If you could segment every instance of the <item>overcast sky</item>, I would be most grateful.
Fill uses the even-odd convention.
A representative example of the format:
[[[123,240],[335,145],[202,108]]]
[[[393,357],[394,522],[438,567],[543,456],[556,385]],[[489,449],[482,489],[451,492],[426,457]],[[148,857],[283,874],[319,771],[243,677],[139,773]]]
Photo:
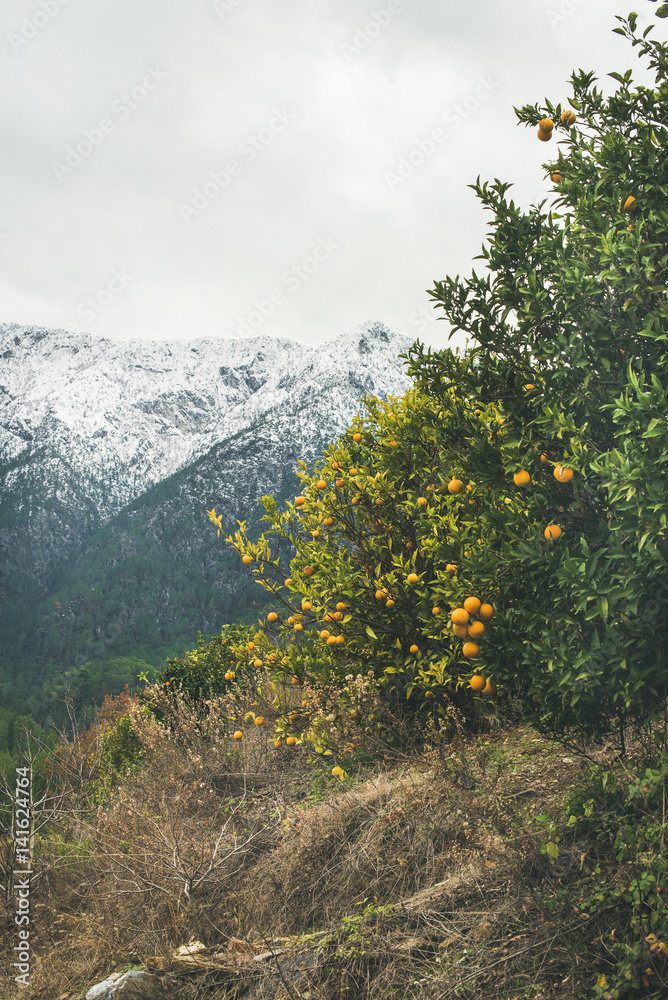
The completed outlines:
[[[628,44],[613,32],[615,14],[629,11],[607,0],[507,0],[468,2],[445,0],[34,0],[7,0],[0,9],[2,120],[0,239],[0,320],[88,331],[119,339],[169,339],[266,333],[318,345],[371,318],[437,347],[446,345],[447,323],[437,322],[426,289],[447,274],[468,274],[485,234],[486,218],[468,185],[478,176],[513,181],[515,198],[524,206],[545,196],[542,163],[557,151],[515,121],[513,107],[545,98],[566,102],[573,68],[594,69],[608,91],[607,72],[639,64]],[[642,3],[641,24],[653,10]]]

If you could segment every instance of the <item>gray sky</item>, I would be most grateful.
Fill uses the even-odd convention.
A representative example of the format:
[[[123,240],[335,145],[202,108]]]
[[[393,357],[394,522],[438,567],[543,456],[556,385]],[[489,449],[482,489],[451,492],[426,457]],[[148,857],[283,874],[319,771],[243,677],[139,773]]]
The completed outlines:
[[[515,199],[527,206],[548,191],[540,165],[557,151],[517,124],[512,107],[541,99],[566,102],[573,68],[594,69],[607,92],[606,72],[640,65],[627,43],[611,31],[626,8],[604,0],[504,0],[466,3],[447,0],[10,0],[0,8],[2,139],[0,214],[0,320],[86,330],[114,338],[167,339],[265,334],[318,344],[373,318],[437,347],[446,345],[447,323],[437,323],[425,290],[447,274],[469,274],[488,222],[468,185],[479,175],[513,181]],[[641,24],[653,11],[642,4]]]

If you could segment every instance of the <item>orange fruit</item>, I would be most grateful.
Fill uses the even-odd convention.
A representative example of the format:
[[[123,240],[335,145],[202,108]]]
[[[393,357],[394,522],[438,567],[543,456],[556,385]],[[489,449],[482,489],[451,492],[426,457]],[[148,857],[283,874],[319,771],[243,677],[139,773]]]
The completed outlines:
[[[375,597],[377,600],[381,600],[384,596],[382,591],[378,589],[375,593]]]
[[[567,483],[571,481],[574,474],[573,469],[567,466],[557,465],[554,470],[554,477],[560,482]]]
[[[428,502],[426,497],[418,497],[417,502],[418,505],[422,506],[426,506]]]
[[[446,567],[446,571],[449,572],[456,572],[458,567],[454,564],[447,564]]]
[[[438,607],[434,607],[432,610],[432,615],[437,616],[439,613],[440,615],[440,608]]]
[[[547,132],[551,132],[554,127],[554,122],[549,118],[547,117],[540,120],[539,127],[542,131]]]
[[[303,625],[300,623],[296,623],[294,626],[294,630],[295,632],[299,632],[303,630]]]
[[[530,474],[525,470],[520,470],[514,474],[514,481],[516,485],[522,487],[527,485],[530,481]]]
[[[287,623],[290,625],[294,625],[295,621],[295,617],[294,616],[290,616],[287,620]]]
[[[328,516],[324,519],[323,524],[326,526],[330,526],[334,524],[334,520],[333,518]]]
[[[278,618],[278,614],[274,612],[270,612],[267,617],[268,622],[272,622],[271,623],[275,622]]]
[[[540,460],[542,464],[546,465],[550,463],[550,459],[548,454],[547,452],[543,452],[540,456]]]
[[[251,556],[249,555],[244,555],[242,558],[242,563],[245,565],[250,565],[253,561]]]
[[[342,635],[340,635],[336,637],[336,644],[339,645],[343,645],[345,641],[345,637]]]
[[[407,581],[409,584],[413,584],[417,583],[419,578],[417,574],[413,573],[410,573],[407,577]]]
[[[565,110],[561,116],[561,122],[567,127],[571,127],[576,120],[576,116],[574,112],[570,110]]]
[[[341,611],[345,610],[347,606],[344,602],[338,602],[336,606],[337,611]]]
[[[320,638],[324,640],[324,639],[328,639],[330,636],[330,634],[328,630],[322,630],[320,633]]]
[[[319,480],[316,485],[318,489],[323,490],[327,488],[327,484],[326,480]]]
[[[240,731],[236,731],[233,735],[234,740],[239,740],[243,738],[243,733]]]
[[[312,606],[310,601],[304,599],[301,604],[302,610],[306,611],[310,610]]]
[[[471,597],[467,597],[463,603],[463,607],[466,612],[470,614],[477,614],[479,611],[481,606],[481,602],[478,598],[470,596]]]
[[[338,611],[334,613],[333,618],[336,621],[341,621],[343,618],[343,613]]]
[[[390,609],[394,608],[395,604],[395,601],[389,598],[386,602],[386,606],[389,610]]]
[[[535,385],[532,383],[528,383],[525,385],[525,389],[527,390],[531,390],[535,388]]]
[[[334,776],[342,776],[344,773],[343,769],[339,766],[335,766],[330,773]]]
[[[622,199],[621,207],[623,211],[628,213],[632,211],[637,207],[637,203],[635,198],[633,195],[629,195],[626,199]]]
[[[391,440],[390,442],[390,446],[394,448],[398,447],[397,446],[397,444],[396,440]]]
[[[342,479],[337,479],[335,483],[335,484],[337,488],[341,488],[345,485],[345,481]]]
[[[562,535],[562,530],[560,526],[556,524],[550,524],[545,528],[544,533],[545,538],[549,540],[550,539],[556,540]]]
[[[257,658],[259,659],[254,660],[254,666],[256,667],[260,667],[264,664],[263,663],[262,659]]]
[[[264,718],[261,716],[257,716],[254,721],[256,726],[260,726],[264,724]]]
[[[468,630],[468,635],[473,639],[477,639],[481,638],[484,633],[485,629],[484,624],[480,621],[474,621],[469,625]]]
[[[332,469],[334,470],[338,470],[340,467],[338,461],[334,461],[332,464]]]
[[[488,680],[485,685],[482,691],[483,695],[492,696],[496,693],[496,685],[492,682]]]
[[[413,654],[415,654],[419,652],[419,648],[416,644],[411,645],[411,646],[409,651]]]
[[[384,500],[380,497],[376,497],[374,501],[374,504],[379,506],[384,504]]]
[[[493,612],[493,606],[488,603],[483,603],[478,613],[480,618],[484,621],[491,619]]]
[[[235,675],[233,671],[227,671],[225,675],[225,679],[226,681],[230,681],[234,679]]]
[[[330,635],[327,639],[327,644],[331,646],[336,645],[337,638],[336,636]]]
[[[312,576],[315,570],[312,566],[308,566],[304,567],[303,572],[304,576],[308,577]]]
[[[277,748],[281,746],[281,740],[279,739],[275,741],[274,742],[274,746]]]
[[[288,736],[286,740],[286,744],[291,746],[295,744],[297,739],[293,736]]]
[[[429,699],[433,699],[435,697],[434,693],[430,690],[429,690],[425,692],[425,698]]]
[[[460,479],[453,478],[448,484],[448,491],[452,494],[458,494],[462,491],[463,487],[463,483]]]
[[[539,128],[537,132],[538,137],[540,141],[546,142],[552,139],[552,131],[546,132]]]
[[[485,689],[486,683],[485,678],[481,675],[473,675],[469,682],[471,688],[475,691],[481,691]]]
[[[468,638],[468,626],[465,624],[459,624],[453,623],[452,628],[454,635],[459,638]]]
[[[351,476],[355,476],[357,475],[357,471],[355,468],[351,468],[349,471],[349,472]]]
[[[469,621],[469,613],[462,606],[452,611],[450,616],[453,623],[460,625],[468,625]]]
[[[300,682],[299,677],[295,675],[295,676],[292,677],[291,682],[294,685],[298,685]]]
[[[293,579],[289,577],[285,579],[284,584],[284,585],[288,587],[292,585],[293,583]]]
[[[354,434],[353,435],[353,440],[357,443],[361,442],[362,440],[362,434],[358,432]]]
[[[468,658],[475,658],[479,655],[480,649],[479,645],[474,642],[468,642],[464,644],[462,651],[464,656]]]
[[[550,178],[552,182],[558,185],[562,183],[563,179],[562,175],[557,171],[550,174]]]
[[[305,497],[300,495],[300,496],[296,497],[295,502],[296,506],[301,506],[305,504],[306,500],[305,501]]]
[[[413,543],[409,541],[407,542],[406,543],[406,547],[408,550],[412,550],[413,548]]]

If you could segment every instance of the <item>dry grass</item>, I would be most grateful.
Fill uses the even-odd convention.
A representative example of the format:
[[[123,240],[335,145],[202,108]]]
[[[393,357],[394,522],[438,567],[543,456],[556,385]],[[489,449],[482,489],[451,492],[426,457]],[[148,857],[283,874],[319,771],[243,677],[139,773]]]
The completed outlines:
[[[229,741],[217,742],[215,712],[207,727],[192,727],[185,709],[169,737],[146,720],[138,724],[147,751],[142,771],[127,780],[106,805],[78,812],[76,824],[56,820],[37,848],[38,872],[31,898],[36,937],[30,989],[18,993],[8,974],[12,933],[6,933],[0,996],[76,1000],[94,983],[134,962],[156,969],[156,987],[171,997],[308,997],[312,1000],[406,998],[445,1000],[485,996],[494,1000],[570,1000],[589,995],[597,960],[596,944],[621,915],[605,914],[591,926],[574,908],[596,860],[614,872],[617,863],[593,842],[563,844],[555,866],[539,851],[544,835],[527,818],[548,812],[558,815],[563,794],[586,774],[587,763],[522,727],[432,747],[432,752],[337,781],[298,755],[281,752],[270,780],[233,787],[220,776],[256,772],[264,750],[255,748],[247,760],[229,755]],[[173,961],[174,950],[195,937],[207,945],[198,970],[186,972]],[[255,951],[283,950],[275,960],[227,951],[231,939],[247,940]]]

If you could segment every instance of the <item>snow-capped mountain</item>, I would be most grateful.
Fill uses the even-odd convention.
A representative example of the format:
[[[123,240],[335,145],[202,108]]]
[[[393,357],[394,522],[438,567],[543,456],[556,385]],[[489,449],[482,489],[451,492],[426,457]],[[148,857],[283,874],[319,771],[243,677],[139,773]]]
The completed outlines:
[[[86,334],[21,327],[12,323],[0,326],[0,466],[6,469],[4,488],[12,488],[25,473],[32,455],[52,467],[54,484],[62,485],[62,462],[85,487],[101,518],[106,518],[153,485],[192,463],[215,445],[247,429],[271,413],[304,411],[299,437],[308,437],[309,428],[321,430],[324,416],[332,438],[348,424],[364,392],[382,396],[404,392],[408,382],[398,355],[410,345],[409,339],[392,334],[382,323],[369,322],[321,347],[308,347],[294,342],[260,337],[244,340],[205,339],[167,343],[144,341],[115,342]],[[28,492],[27,502],[36,510],[40,497]]]
[[[139,653],[157,663],[168,649],[190,647],[198,629],[211,635],[225,622],[252,618],[258,595],[236,555],[214,532],[205,510],[215,505],[226,532],[235,531],[237,518],[257,528],[262,494],[290,495],[297,485],[294,473],[299,459],[311,464],[349,424],[366,393],[382,397],[404,393],[410,384],[400,355],[413,341],[371,321],[318,348],[261,337],[246,340],[202,339],[185,342],[113,341],[84,334],[0,324],[0,703],[13,700],[18,675],[32,691],[60,671],[88,660]]]

